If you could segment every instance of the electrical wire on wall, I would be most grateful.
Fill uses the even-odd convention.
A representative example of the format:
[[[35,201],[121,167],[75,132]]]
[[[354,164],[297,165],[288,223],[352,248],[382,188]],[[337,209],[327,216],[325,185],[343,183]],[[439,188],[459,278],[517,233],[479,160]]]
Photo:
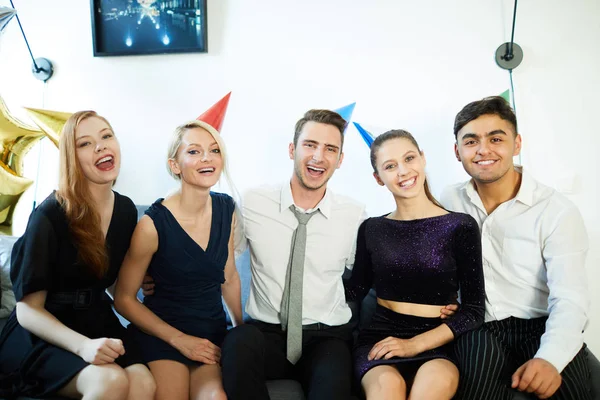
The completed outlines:
[[[511,104],[516,116],[517,114],[513,77],[512,73],[514,68],[519,66],[523,59],[523,53],[522,49],[518,44],[514,43],[514,36],[515,30],[518,0],[514,0],[514,4],[511,37],[511,41],[500,45],[496,51],[496,62],[499,67],[503,69],[508,70],[509,74]],[[518,163],[522,165],[521,158],[521,154],[518,155],[519,160]]]
[[[32,60],[32,73],[36,79],[43,81],[42,96],[42,108],[45,109],[45,104],[47,81],[53,76],[53,66],[51,61],[45,58],[35,58],[32,51],[26,36],[18,14],[18,12],[15,16],[29,53]],[[44,137],[38,144],[38,163],[37,167],[33,197],[33,209],[35,209],[37,205],[37,196],[41,161]],[[10,0],[11,8],[16,9],[12,0]]]

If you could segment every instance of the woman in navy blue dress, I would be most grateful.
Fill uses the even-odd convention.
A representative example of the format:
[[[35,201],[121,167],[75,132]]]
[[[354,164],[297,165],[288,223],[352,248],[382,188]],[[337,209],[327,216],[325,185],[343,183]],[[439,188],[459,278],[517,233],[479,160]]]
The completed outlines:
[[[63,128],[59,143],[60,177],[59,190],[53,193],[32,212],[25,233],[15,244],[12,251],[11,274],[17,305],[0,335],[0,397],[26,396],[31,397],[63,396],[73,398],[116,399],[148,399],[154,396],[155,384],[149,369],[142,363],[140,354],[113,312],[110,299],[105,291],[114,283],[129,245],[137,218],[137,210],[130,199],[111,190],[119,172],[121,157],[119,143],[108,121],[92,111],[82,111],[72,115]]]
[[[482,324],[484,317],[484,288],[480,234],[476,221],[467,214],[447,212],[430,194],[425,175],[425,158],[411,134],[403,130],[388,131],[376,138],[371,147],[371,161],[377,183],[387,187],[394,197],[397,208],[390,214],[365,220],[359,229],[354,267],[351,279],[346,284],[347,300],[361,300],[373,285],[377,296],[377,308],[368,326],[360,330],[354,351],[355,371],[369,399],[406,399],[410,391],[410,398],[437,399],[451,399],[457,389],[459,373],[447,344],[458,336]],[[439,313],[446,314],[444,304],[453,303],[460,288],[461,307],[451,319],[441,319]]]
[[[157,399],[226,398],[222,384],[220,366],[220,347],[227,332],[223,298],[231,314],[234,325],[242,323],[240,282],[234,262],[233,228],[235,221],[235,205],[231,196],[210,191],[227,167],[223,143],[218,132],[209,124],[196,120],[176,128],[170,147],[168,162],[169,173],[181,182],[181,187],[176,193],[164,199],[158,199],[146,212],[136,227],[130,248],[121,270],[116,290],[115,305],[118,311],[133,323],[128,327],[140,345],[143,356],[157,382]],[[146,274],[150,275],[155,282],[154,295],[145,297],[143,305],[137,300],[136,295]]]

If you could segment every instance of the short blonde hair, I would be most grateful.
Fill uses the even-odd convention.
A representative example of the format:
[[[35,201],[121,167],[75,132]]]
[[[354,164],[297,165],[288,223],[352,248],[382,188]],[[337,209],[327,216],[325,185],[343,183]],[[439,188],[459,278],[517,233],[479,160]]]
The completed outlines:
[[[167,160],[167,169],[169,173],[174,179],[179,180],[181,179],[180,175],[173,172],[169,163],[170,160],[176,160],[179,153],[179,149],[182,143],[183,137],[188,130],[198,128],[206,130],[216,141],[219,147],[223,165],[223,169],[222,173],[225,177],[227,183],[236,199],[238,198],[236,189],[234,185],[229,172],[228,155],[225,144],[221,136],[217,130],[209,124],[203,121],[197,120],[192,120],[177,127],[173,133],[168,149]]]

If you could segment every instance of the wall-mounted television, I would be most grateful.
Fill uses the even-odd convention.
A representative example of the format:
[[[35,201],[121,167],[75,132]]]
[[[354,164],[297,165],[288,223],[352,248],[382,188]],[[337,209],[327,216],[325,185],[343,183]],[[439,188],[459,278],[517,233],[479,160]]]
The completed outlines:
[[[207,29],[206,0],[91,0],[91,8],[93,44],[94,56],[109,56],[198,52],[207,52]]]

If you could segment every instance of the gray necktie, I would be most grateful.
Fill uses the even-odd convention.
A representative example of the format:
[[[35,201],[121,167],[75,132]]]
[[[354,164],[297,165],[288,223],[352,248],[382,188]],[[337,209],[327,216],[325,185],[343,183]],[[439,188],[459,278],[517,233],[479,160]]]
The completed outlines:
[[[302,316],[303,276],[305,256],[306,240],[306,225],[316,211],[307,214],[299,212],[293,204],[290,208],[298,220],[298,225],[292,237],[290,256],[286,278],[285,288],[283,294],[280,315],[282,329],[287,331],[287,358],[293,365],[298,361],[302,353]]]

